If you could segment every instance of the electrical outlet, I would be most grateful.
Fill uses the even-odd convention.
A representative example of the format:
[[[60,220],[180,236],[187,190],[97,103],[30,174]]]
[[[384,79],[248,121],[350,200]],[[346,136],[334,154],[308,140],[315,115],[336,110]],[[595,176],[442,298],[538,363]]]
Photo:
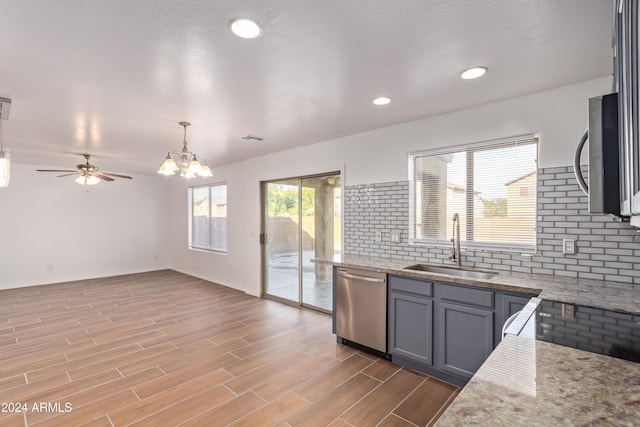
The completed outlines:
[[[382,235],[381,231],[376,231],[375,234],[375,242],[377,243],[381,243],[382,241]]]
[[[572,255],[576,253],[576,242],[575,240],[567,239],[563,239],[562,242],[562,248],[563,254]]]
[[[563,303],[561,307],[562,307],[562,317],[569,318],[575,318],[575,306],[571,304],[565,304]]]

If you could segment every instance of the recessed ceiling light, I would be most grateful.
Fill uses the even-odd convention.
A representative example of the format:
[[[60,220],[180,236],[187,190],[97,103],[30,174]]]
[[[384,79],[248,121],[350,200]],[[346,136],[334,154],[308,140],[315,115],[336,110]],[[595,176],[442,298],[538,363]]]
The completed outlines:
[[[484,66],[476,66],[465,70],[459,75],[463,79],[474,79],[482,76],[487,72],[488,68]]]
[[[390,103],[391,102],[391,98],[382,96],[384,97],[378,97],[372,100],[372,102],[373,104],[381,106],[382,105],[386,105]]]
[[[246,18],[236,18],[230,22],[230,26],[233,33],[240,37],[245,38],[254,38],[260,35],[261,29],[259,25],[253,20]]]

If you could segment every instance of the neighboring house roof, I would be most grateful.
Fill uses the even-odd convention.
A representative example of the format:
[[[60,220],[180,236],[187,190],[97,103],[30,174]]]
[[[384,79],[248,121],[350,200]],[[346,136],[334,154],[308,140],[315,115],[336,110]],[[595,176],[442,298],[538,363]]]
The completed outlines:
[[[535,169],[534,171],[528,173],[515,179],[510,181],[505,184],[505,186],[508,186],[513,184],[530,176],[536,173]]]

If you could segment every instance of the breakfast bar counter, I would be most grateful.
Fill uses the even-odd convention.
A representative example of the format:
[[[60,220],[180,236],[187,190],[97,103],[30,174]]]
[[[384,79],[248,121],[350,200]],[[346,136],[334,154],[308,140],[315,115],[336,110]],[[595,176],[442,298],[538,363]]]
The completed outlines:
[[[640,363],[632,362],[515,335],[507,335],[460,393],[436,424],[438,427],[475,425],[484,426],[539,426],[568,425],[585,426],[590,425],[637,426],[640,422]]]

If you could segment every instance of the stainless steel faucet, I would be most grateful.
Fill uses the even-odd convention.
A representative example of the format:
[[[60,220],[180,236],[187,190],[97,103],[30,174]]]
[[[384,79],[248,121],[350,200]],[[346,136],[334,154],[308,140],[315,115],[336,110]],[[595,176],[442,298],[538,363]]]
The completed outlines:
[[[460,236],[460,221],[458,213],[454,213],[452,220],[453,220],[453,236],[451,240],[452,246],[450,253],[449,259],[451,259],[455,262],[457,266],[461,266]]]

